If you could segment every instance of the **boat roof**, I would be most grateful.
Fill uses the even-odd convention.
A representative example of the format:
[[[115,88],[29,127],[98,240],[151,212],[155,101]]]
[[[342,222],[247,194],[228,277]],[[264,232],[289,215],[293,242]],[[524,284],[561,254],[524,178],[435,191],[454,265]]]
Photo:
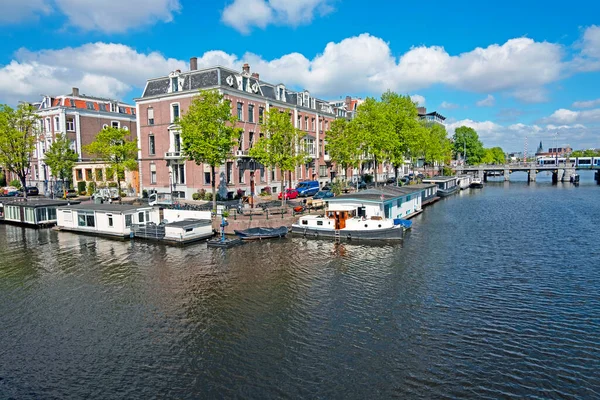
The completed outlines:
[[[45,207],[56,206],[54,207],[65,206],[71,204],[79,204],[79,201],[73,201],[58,199],[35,198],[31,198],[23,199],[25,198],[10,199],[10,201],[7,197],[7,201],[1,200],[0,201],[4,206],[8,205],[28,207],[32,207],[34,208],[41,207]]]
[[[207,219],[184,219],[186,220],[172,222],[165,224],[165,227],[174,227],[185,228],[201,226],[210,225],[212,224],[212,221]]]
[[[444,182],[457,179],[457,177],[455,176],[438,176],[434,177],[423,179],[423,182],[427,183],[428,182]]]
[[[415,187],[418,185],[411,185],[402,187],[390,186],[386,186],[378,188],[373,188],[361,191],[345,194],[328,199],[329,203],[336,202],[341,202],[351,200],[372,201],[379,202],[392,200],[409,195],[418,193],[425,189],[424,187]]]
[[[82,204],[72,205],[60,207],[61,210],[67,210],[69,209],[73,210],[96,211],[108,212],[117,213],[134,212],[140,210],[147,210],[153,208],[149,206],[138,206],[130,204],[104,204],[86,203]]]

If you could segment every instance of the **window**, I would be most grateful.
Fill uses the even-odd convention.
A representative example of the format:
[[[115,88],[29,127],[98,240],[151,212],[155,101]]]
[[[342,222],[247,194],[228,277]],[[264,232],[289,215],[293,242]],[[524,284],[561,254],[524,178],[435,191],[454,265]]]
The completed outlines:
[[[47,210],[48,214],[48,216],[47,214],[48,221],[54,221],[57,219],[56,214],[56,208],[48,208]]]
[[[46,221],[48,220],[47,209],[48,208],[37,208],[36,211],[37,222],[39,223],[40,222]]]
[[[322,177],[327,177],[327,166],[325,165],[319,165],[319,176]]]
[[[147,222],[151,222],[150,219],[149,211],[145,211],[145,218]],[[182,195],[181,197],[183,197]]]
[[[54,130],[56,131],[60,131],[60,121],[59,117],[55,117],[54,120]]]
[[[323,225],[323,221],[317,221],[317,225],[320,226],[322,226]]]
[[[30,207],[26,207],[24,208],[25,214],[25,220],[26,222],[35,223],[35,213],[34,208]]]
[[[264,109],[263,107],[259,107],[259,114],[258,121],[259,123],[263,123]]]
[[[233,182],[233,163],[231,162],[227,162],[226,173],[226,183],[228,184],[232,184]]]
[[[83,227],[95,227],[95,217],[93,212],[78,211],[78,226]]]
[[[49,133],[50,131],[51,133],[51,129],[50,118],[46,118],[45,121],[45,131]]]
[[[249,148],[250,150],[253,146],[254,136],[254,132],[249,132]]]
[[[83,174],[82,169],[77,169],[76,172],[76,179],[79,181],[83,180]]]
[[[105,112],[109,111],[108,110],[107,104],[103,103],[100,103],[99,106],[99,110]]]
[[[209,172],[205,172],[204,175],[204,183],[207,185],[211,183],[211,173]]]
[[[150,174],[150,184],[156,184],[156,179],[157,179],[156,175],[156,171],[151,171]]]
[[[127,126],[123,126],[122,130],[123,129],[125,131],[129,131],[129,127]]]
[[[248,107],[248,121],[252,123],[254,122],[254,105],[249,104]]]
[[[239,102],[237,104],[237,117],[239,121],[242,121],[243,119],[243,104]]]
[[[148,113],[148,125],[154,125],[154,111],[152,107],[149,107],[147,111]]]
[[[247,91],[248,85],[248,79],[247,77],[243,77],[242,80],[242,89],[243,91]]]
[[[139,212],[138,215],[138,219],[139,223],[143,223],[144,221],[144,212]]]
[[[127,227],[131,227],[132,223],[132,215],[125,215],[125,226]]]
[[[75,100],[73,99],[69,99],[70,101],[70,106],[74,108],[76,107]]]
[[[85,172],[86,179],[87,181],[91,181],[93,180],[92,169],[86,169]]]
[[[149,155],[155,155],[155,139],[154,135],[149,135]]]
[[[283,101],[284,101],[284,88],[280,87],[279,89],[278,87],[278,100]]]
[[[173,139],[174,151],[176,152],[180,152],[181,150],[181,143],[180,134],[178,133],[174,133],[173,135]]]
[[[173,123],[177,122],[180,116],[180,111],[179,104],[175,103],[176,104],[172,104],[172,118],[171,122]]]
[[[121,106],[119,106],[118,109],[119,113],[125,114],[126,112],[126,108]]]
[[[92,102],[86,102],[86,108],[89,110],[95,110],[94,103]]]
[[[275,181],[276,179],[276,173],[275,169],[271,169],[271,181]],[[274,191],[273,193],[275,193]]]
[[[110,214],[107,215],[108,219],[108,226],[110,227],[114,227],[113,216]]]
[[[305,130],[307,130],[308,132],[309,128],[309,118],[307,117],[305,117]]]
[[[102,169],[97,169],[95,170],[96,180],[98,181],[102,181],[103,179],[103,173]]]
[[[171,91],[174,92],[178,92],[178,79],[177,77],[173,77],[172,79],[171,77]]]
[[[119,129],[120,127],[120,122],[118,121],[111,121],[111,127],[114,128]]]
[[[185,184],[185,165],[183,164],[176,164],[172,166],[173,176],[174,183],[181,184]]]
[[[315,118],[313,118],[311,119],[312,125],[311,123],[312,129],[312,131],[316,131],[316,129]]]

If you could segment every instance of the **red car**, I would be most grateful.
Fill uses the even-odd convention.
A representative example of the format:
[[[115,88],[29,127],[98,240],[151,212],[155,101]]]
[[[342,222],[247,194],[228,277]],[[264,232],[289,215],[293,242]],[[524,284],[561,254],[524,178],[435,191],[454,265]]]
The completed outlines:
[[[295,199],[298,197],[298,190],[289,188],[285,190],[285,198],[286,200]],[[280,201],[282,198],[282,196],[283,192],[281,193],[279,193],[278,198]]]

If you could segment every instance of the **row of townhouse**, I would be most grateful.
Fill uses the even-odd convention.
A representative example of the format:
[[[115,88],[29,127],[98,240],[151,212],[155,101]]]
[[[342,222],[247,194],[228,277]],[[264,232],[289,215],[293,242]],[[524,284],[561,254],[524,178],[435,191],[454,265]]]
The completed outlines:
[[[194,56],[190,61],[190,71],[176,70],[165,76],[148,80],[141,96],[135,100],[135,106],[108,99],[83,95],[74,87],[71,94],[54,97],[44,96],[41,102],[34,104],[40,119],[40,138],[33,155],[29,182],[47,193],[51,188],[50,172],[44,161],[44,154],[59,133],[66,133],[80,159],[73,171],[73,182],[84,181],[102,184],[115,180],[105,164],[96,162],[82,149],[93,141],[100,130],[109,126],[127,128],[138,141],[139,170],[126,176],[125,184],[133,188],[137,194],[147,191],[172,193],[181,198],[191,198],[194,192],[211,189],[210,167],[186,160],[181,148],[181,130],[176,120],[184,114],[200,90],[218,90],[230,103],[242,132],[230,159],[219,169],[217,186],[230,197],[240,194],[259,193],[268,187],[272,193],[278,193],[282,180],[288,185],[294,185],[301,180],[317,180],[322,184],[331,180],[338,174],[354,180],[362,173],[377,174],[380,180],[394,173],[392,166],[384,163],[375,171],[372,164],[366,161],[360,169],[343,171],[332,163],[326,149],[327,132],[335,118],[353,119],[362,100],[349,97],[338,101],[325,101],[312,96],[308,90],[296,91],[288,89],[284,84],[273,84],[262,81],[258,73],[251,73],[249,64],[245,64],[240,72],[219,66],[197,69],[197,60]],[[277,169],[262,165],[249,157],[249,151],[262,136],[261,125],[264,115],[272,107],[288,112],[295,127],[304,132],[301,144],[309,157],[309,162],[296,168],[290,176],[285,176]],[[427,114],[424,109],[419,109],[420,118],[442,124],[444,117],[436,113]],[[408,164],[401,172],[408,173]]]

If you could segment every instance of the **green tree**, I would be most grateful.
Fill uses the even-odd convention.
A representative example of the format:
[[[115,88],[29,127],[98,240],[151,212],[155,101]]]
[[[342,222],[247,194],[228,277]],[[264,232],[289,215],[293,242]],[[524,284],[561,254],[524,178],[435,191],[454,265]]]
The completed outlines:
[[[304,134],[293,126],[288,111],[283,112],[276,108],[272,107],[264,116],[262,128],[264,135],[250,150],[250,156],[254,158],[264,165],[268,165],[272,168],[277,167],[281,170],[283,175],[286,172],[290,173],[298,166],[307,162],[307,155],[302,146],[302,137]],[[282,178],[281,187],[281,192],[285,191],[284,180]],[[282,206],[285,201],[285,196],[282,196]]]
[[[357,133],[355,128],[355,124],[344,119],[336,119],[331,124],[330,130],[327,133],[325,147],[333,163],[342,167],[346,172],[349,167],[357,167],[360,162],[360,151],[357,139]]]
[[[70,142],[65,134],[59,134],[45,154],[45,162],[50,168],[52,176],[62,181],[64,190],[66,190],[66,186],[64,185],[65,179],[72,177],[72,171],[75,164],[78,160],[78,156],[76,152],[70,148]]]
[[[203,164],[211,165],[211,178],[213,210],[216,210],[216,168],[225,163],[230,156],[242,129],[235,127],[236,118],[232,113],[231,106],[217,90],[209,91],[200,91],[199,95],[194,98],[188,110],[183,116],[179,122],[181,129],[182,150],[186,157],[198,165]]]
[[[436,123],[426,125],[423,136],[422,145],[422,156],[425,163],[433,164],[438,163],[444,164],[451,158],[451,145],[445,127]]]
[[[121,191],[121,179],[124,175],[125,170],[137,170],[137,139],[129,140],[130,132],[121,128],[108,127],[103,129],[96,135],[96,139],[88,145],[83,147],[83,150],[109,165],[110,169],[117,175],[117,188]],[[109,179],[107,169],[107,180]]]
[[[39,133],[38,117],[35,113],[34,107],[28,104],[20,104],[16,110],[6,105],[0,105],[0,164],[8,171],[13,173],[17,176],[23,187],[26,187],[26,178],[30,168],[31,154],[34,152]]]
[[[453,138],[453,150],[455,155],[461,154],[465,157],[464,150],[466,147],[466,156],[467,164],[472,165],[479,164],[484,156],[484,150],[482,142],[479,139],[477,132],[472,128],[466,126],[462,126],[456,129]]]

